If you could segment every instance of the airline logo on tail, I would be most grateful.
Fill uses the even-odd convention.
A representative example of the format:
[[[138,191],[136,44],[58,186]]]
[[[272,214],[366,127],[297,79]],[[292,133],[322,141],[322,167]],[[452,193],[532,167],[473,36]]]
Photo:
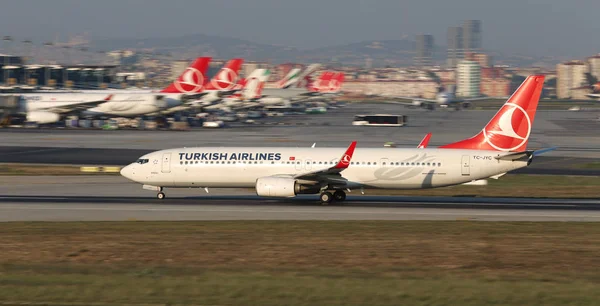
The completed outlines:
[[[480,133],[471,138],[439,147],[443,148],[468,149],[483,150],[492,150],[510,152],[518,152],[526,150],[527,145],[534,120],[545,77],[542,75],[534,75],[527,78],[483,129]]]
[[[298,82],[298,79],[300,75],[301,69],[297,68],[293,68],[295,69],[290,70],[288,74],[281,80],[279,81],[278,86],[280,88],[287,88],[293,85]]]
[[[324,71],[311,85],[310,83],[309,88],[313,91],[324,93],[330,93],[337,92],[340,90],[344,80],[344,73],[338,73],[330,71]]]
[[[334,168],[335,169],[345,169],[349,167],[354,152],[356,147],[357,142],[353,141],[347,149],[346,151]]]
[[[486,142],[495,149],[501,151],[512,151],[517,149],[524,145],[528,140],[531,130],[531,120],[528,114],[521,106],[511,103],[506,103],[501,109],[499,113],[502,113],[494,124],[488,124],[482,131],[484,137]]]
[[[204,82],[204,78],[202,73],[197,69],[192,67],[188,67],[181,77],[174,82],[175,87],[182,93],[195,93],[200,92],[203,86]]]
[[[166,88],[161,91],[163,93],[181,93],[185,94],[198,93],[203,91],[204,83],[204,75],[212,58],[210,57],[199,57],[170,85]]]
[[[236,58],[231,60],[215,75],[205,89],[210,90],[216,90],[221,91],[232,90],[236,85],[238,78],[239,69],[240,69],[243,62],[243,59]]]

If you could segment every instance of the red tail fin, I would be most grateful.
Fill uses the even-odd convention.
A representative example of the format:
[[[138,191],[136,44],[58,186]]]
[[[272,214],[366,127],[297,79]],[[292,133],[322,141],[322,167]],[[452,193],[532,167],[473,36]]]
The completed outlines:
[[[320,92],[325,92],[329,90],[329,84],[332,79],[334,75],[334,72],[330,71],[325,71],[313,82],[311,88],[313,91]]]
[[[244,60],[240,58],[236,58],[227,62],[225,66],[221,68],[218,72],[205,87],[206,90],[216,90],[220,91],[231,90],[235,87],[238,79],[239,71],[244,61]]]
[[[528,77],[507,101],[480,133],[471,138],[454,143],[442,146],[439,148],[487,150],[518,152],[526,150],[527,145],[534,120],[545,77],[542,75],[534,75]]]
[[[340,73],[335,73],[329,83],[329,91],[332,92],[338,92],[341,88],[344,81],[345,76],[343,72],[338,72]]]
[[[198,93],[203,91],[204,82],[207,69],[212,57],[199,57],[172,83],[167,87],[160,92],[165,93]]]

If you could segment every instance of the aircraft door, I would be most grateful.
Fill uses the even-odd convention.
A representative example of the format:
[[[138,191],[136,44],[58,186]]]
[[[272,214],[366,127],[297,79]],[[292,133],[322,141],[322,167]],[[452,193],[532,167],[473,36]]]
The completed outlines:
[[[296,160],[295,163],[296,163],[295,168],[297,171],[301,171],[303,167],[303,163],[302,160]]]
[[[162,163],[161,168],[163,173],[169,173],[171,172],[170,168],[171,158],[171,153],[164,153],[162,157]]]
[[[308,159],[306,161],[305,159],[306,170],[311,170],[312,166],[312,160]]]
[[[463,176],[470,176],[470,156],[468,155],[463,155],[462,157],[461,168],[461,172]]]

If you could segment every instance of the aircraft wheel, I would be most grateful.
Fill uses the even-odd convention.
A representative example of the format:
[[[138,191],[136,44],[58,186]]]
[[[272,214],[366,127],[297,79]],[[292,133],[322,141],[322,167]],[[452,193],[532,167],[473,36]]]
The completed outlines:
[[[331,203],[333,201],[334,197],[332,193],[328,192],[322,192],[320,196],[321,205],[327,205]]]
[[[346,197],[346,193],[342,190],[336,190],[333,195],[335,200],[336,201],[340,202],[345,201]]]
[[[165,194],[162,192],[161,192],[157,194],[157,198],[160,200],[164,199],[165,198]]]

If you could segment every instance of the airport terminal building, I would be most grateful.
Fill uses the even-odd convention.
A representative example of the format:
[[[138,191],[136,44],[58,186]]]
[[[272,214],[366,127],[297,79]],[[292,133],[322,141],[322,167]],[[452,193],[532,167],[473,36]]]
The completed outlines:
[[[4,87],[27,88],[41,87],[56,88],[96,89],[98,88],[119,87],[116,76],[118,65],[46,65],[26,64],[22,57],[0,54],[0,67],[2,72],[0,75],[0,82]]]

